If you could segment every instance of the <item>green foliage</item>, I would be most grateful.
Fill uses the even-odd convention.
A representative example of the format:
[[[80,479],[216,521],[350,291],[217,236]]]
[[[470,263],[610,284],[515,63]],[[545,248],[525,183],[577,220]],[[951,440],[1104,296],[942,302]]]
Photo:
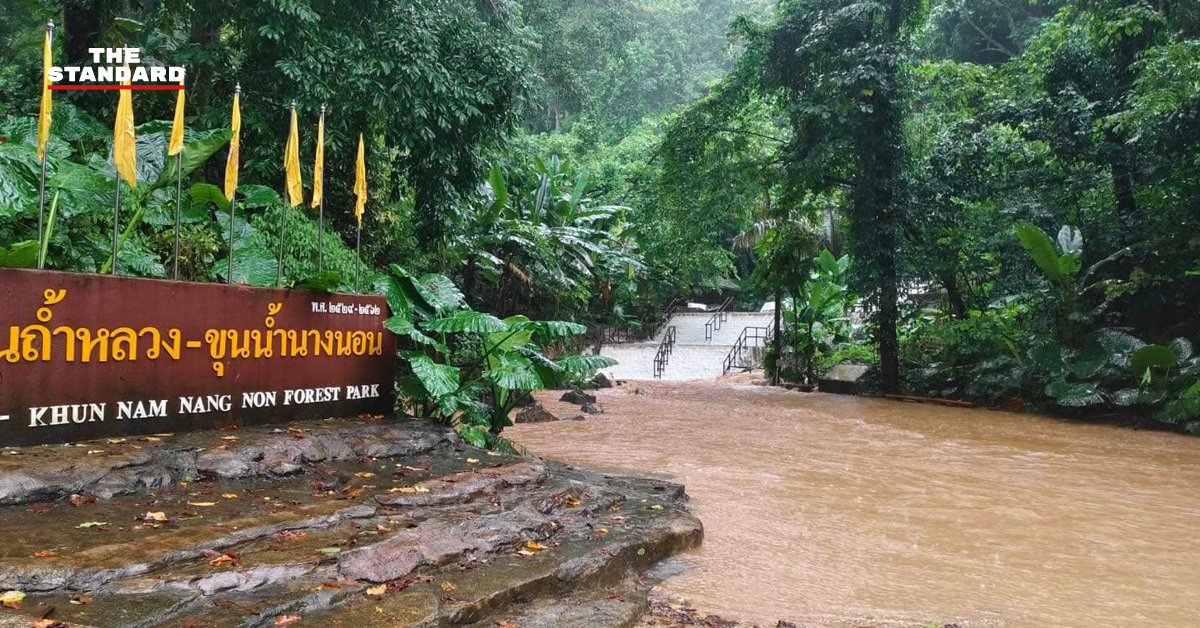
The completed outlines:
[[[391,274],[378,283],[395,315],[385,321],[385,327],[402,338],[401,371],[396,388],[402,405],[410,413],[456,426],[465,440],[481,447],[503,447],[505,442],[498,438],[504,427],[511,425],[509,414],[531,391],[580,380],[616,362],[599,356],[568,355],[553,361],[543,353],[557,339],[585,333],[586,327],[565,321],[534,321],[521,315],[503,319],[469,308],[451,279],[433,273],[418,278],[394,264]]]

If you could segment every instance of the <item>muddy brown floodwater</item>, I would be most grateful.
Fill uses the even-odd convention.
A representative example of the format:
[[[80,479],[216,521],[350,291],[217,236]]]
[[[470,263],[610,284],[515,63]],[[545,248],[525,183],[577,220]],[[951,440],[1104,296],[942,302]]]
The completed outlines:
[[[1102,628],[1182,627],[1200,625],[1200,439],[1192,437],[1065,422],[1043,417],[816,394],[717,382],[641,383],[599,392],[603,415],[583,421],[518,425],[505,433],[538,455],[598,469],[646,472],[683,482],[707,531],[702,549],[683,558],[688,568],[663,586],[702,609],[728,618],[774,626],[779,618],[805,626],[919,626],[926,622],[979,626]],[[547,407],[563,417],[579,411],[544,393]]]

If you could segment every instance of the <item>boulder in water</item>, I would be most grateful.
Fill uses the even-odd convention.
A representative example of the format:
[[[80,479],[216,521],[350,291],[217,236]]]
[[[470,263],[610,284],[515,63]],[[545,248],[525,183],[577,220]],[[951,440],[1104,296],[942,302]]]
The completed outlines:
[[[579,405],[596,402],[596,396],[585,393],[581,390],[575,389],[563,394],[559,401],[574,404],[579,404]]]
[[[602,373],[598,373],[591,379],[591,385],[598,389],[613,388],[613,382],[607,376]]]
[[[604,411],[593,403],[589,402],[582,405],[581,409],[585,414],[593,415],[602,414]]]
[[[547,410],[539,403],[535,402],[517,414],[514,419],[514,423],[534,423],[558,421],[558,418]]]

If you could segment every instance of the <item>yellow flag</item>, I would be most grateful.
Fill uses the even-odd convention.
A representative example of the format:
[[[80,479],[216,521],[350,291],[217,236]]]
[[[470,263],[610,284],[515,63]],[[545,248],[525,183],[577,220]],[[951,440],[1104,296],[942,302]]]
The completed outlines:
[[[224,186],[224,192],[227,200],[232,201],[238,185],[238,165],[240,153],[240,86],[239,91],[235,91],[232,107],[231,122],[231,128],[232,134],[226,166]]]
[[[291,112],[290,130],[285,148],[284,163],[286,175],[286,185],[290,206],[294,207],[302,203],[303,195],[299,159],[299,147],[297,115],[293,104]]]
[[[367,201],[367,191],[364,142],[362,134],[360,134],[360,140],[357,153],[356,174],[356,181],[353,190],[353,192],[356,197],[355,213],[359,226],[361,226],[365,205]]]
[[[48,27],[44,36],[43,57],[43,86],[38,124],[38,135],[37,154],[39,162],[44,159],[45,147],[48,140],[52,118],[52,92],[50,88],[49,69],[53,66],[52,55],[52,41],[51,31]]]
[[[176,105],[174,115],[172,131],[170,136],[168,148],[168,156],[178,155],[183,149],[184,135],[184,122],[185,90],[181,88],[178,92]],[[181,87],[185,83],[181,81]]]
[[[323,164],[324,156],[323,152],[324,134],[324,115],[322,114],[319,121],[316,152],[313,174],[314,178],[313,189],[313,195],[311,207],[317,207],[321,204],[323,192]]]
[[[136,143],[134,125],[134,119],[130,89],[119,90],[119,97],[114,132],[113,159],[118,173],[128,184],[132,188],[136,187]],[[131,81],[125,81],[123,85],[131,85]]]

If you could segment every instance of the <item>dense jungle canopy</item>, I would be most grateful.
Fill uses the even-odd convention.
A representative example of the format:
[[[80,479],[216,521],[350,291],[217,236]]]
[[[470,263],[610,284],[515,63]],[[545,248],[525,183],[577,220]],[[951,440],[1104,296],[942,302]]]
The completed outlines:
[[[237,260],[236,280],[267,286],[273,281],[288,104],[297,102],[306,188],[310,183],[317,111],[327,105],[325,266],[336,274],[315,278],[316,213],[299,211],[285,251],[291,284],[350,288],[355,263],[352,188],[357,137],[365,134],[371,196],[362,232],[366,285],[407,295],[408,319],[398,327],[426,352],[410,359],[420,411],[448,416],[472,406],[462,360],[433,331],[485,336],[518,332],[552,355],[576,329],[521,322],[520,316],[636,330],[652,327],[664,304],[677,295],[715,302],[730,295],[743,309],[778,302],[782,326],[766,360],[783,377],[801,382],[844,359],[876,364],[878,389],[1054,411],[1079,417],[1133,419],[1200,432],[1200,366],[1191,349],[1200,329],[1200,6],[1189,0],[486,0],[263,0],[10,0],[0,6],[0,234],[0,264],[35,236],[39,164],[34,155],[44,24],[59,22],[54,48],[60,63],[84,63],[91,46],[139,46],[150,63],[187,66],[187,189],[181,260],[186,280],[223,281],[228,255]],[[55,107],[48,194],[57,196],[57,222],[47,247],[47,268],[95,271],[106,262],[115,179],[110,146],[115,97],[105,92],[60,92]],[[172,261],[174,180],[164,153],[174,101],[172,92],[135,96],[141,185],[131,195],[121,273],[165,277]],[[232,252],[227,241],[230,208],[219,192],[233,92],[242,88],[242,199]],[[540,358],[516,354],[488,370],[492,404],[503,391],[538,387],[524,375]],[[566,370],[583,373],[599,363],[584,360]]]

